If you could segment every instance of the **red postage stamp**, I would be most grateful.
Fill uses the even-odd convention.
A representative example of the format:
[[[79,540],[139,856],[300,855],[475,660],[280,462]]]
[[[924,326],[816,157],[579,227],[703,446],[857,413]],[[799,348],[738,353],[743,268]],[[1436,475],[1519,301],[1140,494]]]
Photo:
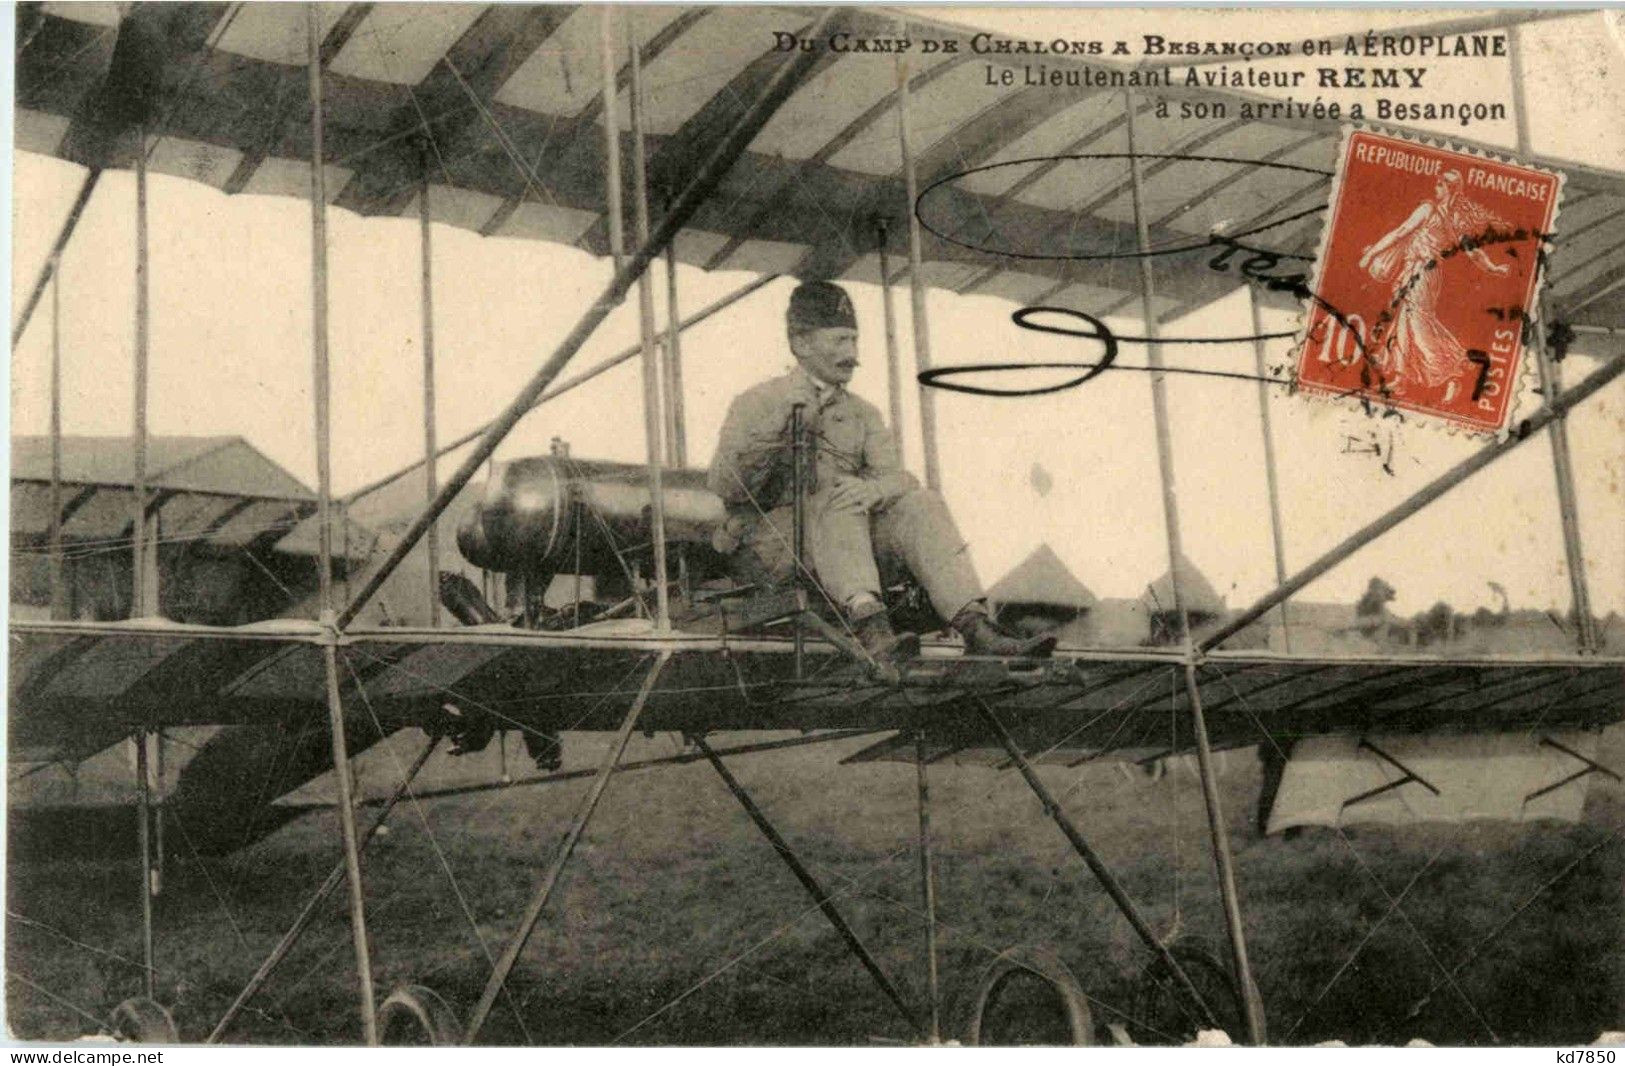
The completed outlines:
[[[1337,180],[1317,263],[1299,351],[1298,383],[1311,392],[1363,398],[1374,404],[1433,417],[1475,432],[1494,433],[1504,428],[1513,406],[1544,241],[1550,236],[1561,191],[1559,174],[1361,129],[1346,135],[1337,165]]]

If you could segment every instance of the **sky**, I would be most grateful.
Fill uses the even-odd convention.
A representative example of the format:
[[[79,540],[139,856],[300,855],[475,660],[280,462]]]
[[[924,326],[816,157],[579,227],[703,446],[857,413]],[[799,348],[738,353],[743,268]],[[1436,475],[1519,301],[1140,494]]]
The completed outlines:
[[[150,181],[152,232],[151,431],[156,434],[239,434],[309,484],[315,481],[311,387],[309,206],[300,200],[226,195],[184,180],[155,174]],[[1045,541],[1098,596],[1136,596],[1168,567],[1147,375],[1115,370],[1072,392],[1014,401],[938,394],[943,487],[989,583]],[[1399,592],[1392,609],[1410,614],[1443,599],[1461,610],[1500,605],[1489,583],[1504,585],[1513,607],[1566,608],[1570,597],[1548,443],[1536,439],[1312,585],[1305,599],[1351,601],[1379,574]],[[434,226],[437,422],[446,440],[491,418],[567,332],[609,278],[609,265],[575,249],[519,239],[489,238]],[[418,223],[330,211],[334,486],[340,493],[389,473],[422,452]],[[1286,570],[1290,573],[1482,445],[1419,423],[1391,430],[1350,409],[1276,391],[1269,403],[1280,470]],[[1181,526],[1188,554],[1233,608],[1245,605],[1275,583],[1257,390],[1252,383],[1175,376],[1168,385]],[[133,177],[106,174],[63,260],[61,286],[65,433],[128,435],[132,423]],[[1625,170],[1625,124],[1597,118],[1618,113],[1625,53],[1603,15],[1581,35],[1544,23],[1530,39],[1532,114],[1568,107],[1593,120],[1538,122],[1536,150]],[[781,319],[791,282],[779,280],[683,338],[691,462],[708,462],[726,404],[736,392],[791,365]],[[1570,418],[1592,598],[1601,612],[1625,608],[1625,383],[1615,382]],[[497,457],[543,453],[556,435],[582,457],[640,460],[644,453],[636,360],[526,418]],[[1014,329],[1007,300],[932,291],[927,300],[936,362],[1077,358],[1071,342]],[[13,174],[13,301],[27,292],[83,172],[50,158],[17,154]],[[13,355],[11,390],[12,433],[45,433],[50,327],[47,301]],[[862,362],[853,390],[887,409],[880,289],[854,283]],[[1167,328],[1169,334],[1232,335],[1251,333],[1246,293],[1239,291]],[[570,365],[578,371],[636,341],[636,296],[618,309]],[[683,308],[692,311],[751,278],[679,267]],[[1169,353],[1183,365],[1252,372],[1251,343]],[[955,10],[950,17],[1013,31],[1024,20],[1095,19],[1095,13]],[[904,388],[906,460],[920,470],[916,388]],[[1589,97],[1564,89],[1565,41],[1584,58]],[[905,382],[913,371],[906,289],[897,288]],[[1574,354],[1565,369],[1571,384],[1598,363]],[[1375,430],[1392,469],[1360,450]],[[1294,329],[1297,315],[1265,312],[1270,331]],[[1483,128],[1473,135],[1510,145],[1512,130]],[[1268,361],[1285,360],[1288,344],[1275,343]],[[1136,334],[1140,324],[1124,318],[1113,329]]]

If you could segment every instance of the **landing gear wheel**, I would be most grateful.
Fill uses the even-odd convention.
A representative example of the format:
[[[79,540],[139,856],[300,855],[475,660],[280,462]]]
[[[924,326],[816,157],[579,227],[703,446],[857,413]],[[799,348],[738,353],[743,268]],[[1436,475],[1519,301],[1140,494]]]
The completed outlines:
[[[107,1031],[118,1040],[132,1042],[156,1044],[179,1044],[178,1030],[168,1010],[153,1000],[144,996],[136,996],[121,1002],[112,1012],[107,1023]]]
[[[1201,1020],[1194,1005],[1160,958],[1154,960],[1143,974],[1136,994],[1132,1035],[1136,1043],[1144,1045],[1164,1045],[1185,1043],[1195,1038],[1199,1029],[1208,1028],[1210,1024]],[[1241,1039],[1246,1031],[1242,999],[1227,967],[1200,943],[1188,942],[1171,946],[1169,952],[1188,976],[1214,1014],[1218,1027],[1234,1040]]]
[[[426,1046],[437,1047],[460,1046],[463,1038],[462,1026],[455,1012],[443,997],[424,985],[406,985],[395,989],[383,1003],[378,1014],[380,1044],[387,1046]]]
[[[1014,948],[1001,953],[978,976],[963,999],[957,1031],[961,1042],[968,1046],[1032,1045],[1085,1046],[1094,1044],[1094,1024],[1081,983],[1056,955],[1043,949]]]

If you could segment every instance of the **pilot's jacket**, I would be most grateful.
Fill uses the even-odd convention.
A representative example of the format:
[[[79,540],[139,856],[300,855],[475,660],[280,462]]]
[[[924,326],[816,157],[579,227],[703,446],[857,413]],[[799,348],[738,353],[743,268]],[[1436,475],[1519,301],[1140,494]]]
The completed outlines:
[[[808,465],[807,561],[832,605],[843,607],[861,593],[880,594],[882,568],[890,581],[905,567],[925,589],[938,613],[947,621],[983,593],[959,531],[939,494],[926,490],[900,465],[896,443],[877,408],[845,389],[819,384],[800,368],[755,386],[735,398],[728,411],[709,473],[709,485],[726,503],[730,518],[714,540],[723,553],[737,552],[744,576],[772,583],[787,581],[793,571],[791,418],[793,405],[802,403],[808,442],[816,448],[816,462]],[[824,505],[833,486],[844,477],[861,477],[879,486],[883,498],[868,514],[830,510]]]

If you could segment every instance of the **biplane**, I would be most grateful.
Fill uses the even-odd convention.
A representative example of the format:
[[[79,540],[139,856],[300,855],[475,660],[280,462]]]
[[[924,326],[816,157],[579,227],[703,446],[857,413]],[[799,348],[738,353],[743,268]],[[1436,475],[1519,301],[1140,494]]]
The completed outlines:
[[[971,657],[939,638],[897,668],[877,669],[822,607],[815,575],[778,590],[734,582],[708,536],[722,506],[686,461],[680,334],[780,275],[871,280],[909,284],[916,366],[932,368],[925,290],[999,294],[1032,305],[1140,315],[1156,372],[1159,325],[1249,282],[1200,254],[1220,217],[1285,258],[1312,259],[1340,131],[1335,121],[1288,115],[1219,122],[1156,116],[1145,77],[1170,64],[1051,54],[1045,62],[1093,88],[1075,94],[1007,79],[989,90],[986,68],[1016,68],[1019,52],[905,51],[881,60],[849,43],[971,35],[948,22],[848,8],[172,4],[136,6],[20,4],[17,18],[17,146],[84,166],[81,191],[13,331],[15,345],[104,170],[178,173],[231,193],[308,196],[312,207],[313,342],[319,483],[312,501],[293,493],[278,548],[314,561],[310,609],[233,625],[168,618],[148,579],[154,521],[186,492],[164,481],[145,429],[145,298],[137,303],[137,428],[116,542],[130,551],[126,618],[66,618],[60,562],[69,507],[58,444],[38,484],[55,617],[9,623],[9,747],[72,756],[135,736],[147,993],[118,1004],[109,1027],[123,1036],[174,1041],[179,1034],[153,994],[153,804],[148,737],[187,726],[317,727],[326,767],[342,768],[370,740],[415,727],[428,738],[374,821],[362,828],[349,773],[334,773],[341,859],[207,1040],[222,1040],[333,892],[347,891],[363,1038],[473,1044],[548,906],[635,731],[677,733],[715,770],[920,1040],[941,1041],[927,768],[989,753],[1024,779],[1158,964],[1192,1031],[1222,1026],[1257,1044],[1267,1040],[1212,763],[1214,751],[1334,735],[1359,738],[1400,773],[1385,789],[1433,786],[1374,742],[1385,736],[1585,732],[1622,720],[1625,660],[1599,652],[1575,510],[1564,417],[1625,372],[1617,354],[1565,388],[1557,358],[1579,335],[1610,335],[1624,311],[1625,175],[1562,160],[1529,158],[1567,175],[1563,227],[1547,255],[1541,328],[1529,334],[1545,391],[1539,410],[1238,612],[1197,625],[1181,595],[1182,553],[1165,406],[1156,406],[1171,591],[1160,647],[1064,647],[1040,661]],[[613,279],[510,403],[475,434],[438,442],[430,389],[424,462],[341,500],[331,491],[326,224],[329,209],[422,221],[426,295],[432,222],[571,245],[614,260]],[[1242,634],[1315,579],[1506,454],[1542,435],[1552,439],[1578,639],[1574,653],[1502,657],[1308,655],[1236,645]],[[422,985],[374,990],[364,888],[364,850],[439,745],[476,747],[507,726],[526,730],[543,754],[565,730],[609,733],[607,752],[477,1001],[465,1015]],[[929,1003],[911,1003],[860,940],[833,898],[734,777],[710,733],[791,729],[816,740],[879,733],[861,756],[917,766]],[[1228,936],[1227,963],[1198,960],[1160,937],[1033,765],[1143,751],[1197,757]],[[547,400],[633,358],[643,365],[646,464],[615,464],[555,453],[486,465],[515,425]],[[963,1036],[972,1040],[1011,973],[1034,973],[1063,995],[1072,1037],[1091,1041],[1095,1025],[1065,966],[1012,954],[985,975]],[[422,504],[359,559],[335,543],[344,513],[405,485]],[[636,287],[642,343],[570,379],[562,375],[585,342]],[[762,276],[733,297],[681,319],[675,283],[677,262]],[[1430,34],[1506,34],[1550,14],[1506,11],[1419,26]],[[921,385],[925,483],[938,483],[933,390]],[[208,498],[193,523],[219,534],[251,505]],[[1243,91],[1165,86],[1163,98],[1259,103]],[[1559,788],[1612,770],[1572,751]],[[657,331],[653,267],[666,256],[668,328]],[[993,232],[1047,254],[1002,254],[977,245]],[[1182,723],[1171,745],[1146,738],[1169,717]],[[901,359],[890,336],[894,422]],[[1067,160],[1102,163],[1084,183]],[[1286,300],[1279,288],[1252,286],[1258,301]],[[436,459],[454,452],[456,469],[442,480]],[[899,587],[899,616],[920,605]]]

